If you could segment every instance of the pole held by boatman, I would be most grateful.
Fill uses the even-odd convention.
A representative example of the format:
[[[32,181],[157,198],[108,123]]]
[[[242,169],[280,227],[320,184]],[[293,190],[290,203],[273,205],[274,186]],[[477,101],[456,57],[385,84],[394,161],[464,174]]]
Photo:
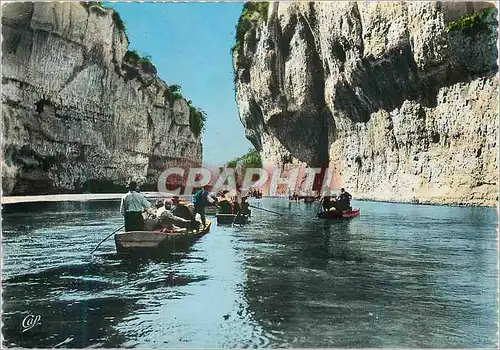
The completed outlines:
[[[121,198],[120,213],[124,216],[125,226],[125,231],[139,231],[144,230],[144,220],[142,216],[143,211],[147,210],[152,212],[152,204],[146,199],[144,195],[138,192],[138,187],[136,181],[131,181],[128,186],[129,191]]]

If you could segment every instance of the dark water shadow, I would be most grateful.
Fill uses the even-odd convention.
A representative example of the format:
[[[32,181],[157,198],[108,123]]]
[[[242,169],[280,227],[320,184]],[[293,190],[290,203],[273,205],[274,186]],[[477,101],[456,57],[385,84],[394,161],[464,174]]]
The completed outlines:
[[[124,259],[114,254],[99,254],[89,263],[59,266],[36,272],[17,275],[3,281],[3,329],[4,345],[10,347],[41,348],[54,346],[76,348],[91,347],[119,347],[126,342],[126,335],[121,333],[119,325],[127,318],[144,313],[151,313],[150,308],[158,307],[160,299],[179,298],[169,290],[205,280],[209,277],[202,275],[194,276],[181,272],[181,256],[173,256],[149,258]],[[39,324],[23,333],[22,322],[29,315],[40,316]]]

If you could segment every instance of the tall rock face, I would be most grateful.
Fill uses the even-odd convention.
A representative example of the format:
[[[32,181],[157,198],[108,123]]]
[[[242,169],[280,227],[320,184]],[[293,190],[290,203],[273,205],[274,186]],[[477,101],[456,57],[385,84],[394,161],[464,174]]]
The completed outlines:
[[[119,15],[112,10],[93,4],[82,5],[76,2],[50,3],[11,3],[2,6],[2,103],[3,135],[2,182],[4,194],[35,194],[85,191],[93,187],[123,185],[132,178],[154,187],[159,173],[171,161],[197,165],[201,163],[202,150],[200,137],[193,134],[189,125],[189,106],[183,98],[173,98],[168,86],[156,75],[156,69],[150,62],[124,59],[129,44]]]
[[[498,102],[497,53],[497,11],[491,3],[396,2],[392,3],[338,2],[301,3],[270,3],[267,14],[247,12],[240,20],[241,28],[247,29],[233,51],[236,92],[239,114],[248,138],[268,161],[281,166],[290,163],[305,163],[311,166],[328,166],[334,170],[334,187],[345,187],[359,198],[382,200],[475,205],[494,205],[497,199]],[[477,12],[472,28],[464,28],[463,16]]]

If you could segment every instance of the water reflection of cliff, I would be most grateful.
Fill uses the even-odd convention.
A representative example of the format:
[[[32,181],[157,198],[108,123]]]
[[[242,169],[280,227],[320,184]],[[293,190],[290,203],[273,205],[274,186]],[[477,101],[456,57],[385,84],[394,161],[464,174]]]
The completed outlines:
[[[338,323],[345,322],[345,314],[343,310],[353,297],[359,300],[372,298],[369,292],[361,290],[353,293],[357,289],[350,278],[350,266],[361,262],[366,258],[359,246],[353,239],[349,226],[351,222],[332,222],[310,221],[308,225],[303,224],[291,233],[290,223],[277,221],[275,232],[265,237],[258,237],[267,246],[251,252],[248,258],[245,293],[250,307],[256,318],[270,334],[281,334],[276,345],[286,345],[312,347],[331,345],[322,333],[315,339],[310,336],[318,331],[318,321],[324,325],[328,324],[333,327]],[[300,218],[292,224],[299,225]]]

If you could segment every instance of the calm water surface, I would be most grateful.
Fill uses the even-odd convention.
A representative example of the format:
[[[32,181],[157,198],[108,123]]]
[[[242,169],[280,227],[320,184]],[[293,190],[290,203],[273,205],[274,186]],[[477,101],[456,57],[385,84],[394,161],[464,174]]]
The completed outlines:
[[[329,222],[313,219],[318,204],[293,203],[280,199],[263,199],[252,204],[284,213],[282,217],[254,209],[252,222],[244,227],[215,227],[186,253],[169,258],[137,260],[117,258],[113,239],[106,241],[92,257],[89,253],[100,240],[124,223],[118,212],[119,201],[76,203],[43,203],[5,206],[3,214],[3,345],[25,347],[369,347],[493,347],[497,344],[497,269],[496,210],[488,208],[464,208],[364,202],[354,202],[353,206],[361,208],[361,215],[348,221]],[[40,315],[40,322],[23,333],[22,322],[27,315]]]

